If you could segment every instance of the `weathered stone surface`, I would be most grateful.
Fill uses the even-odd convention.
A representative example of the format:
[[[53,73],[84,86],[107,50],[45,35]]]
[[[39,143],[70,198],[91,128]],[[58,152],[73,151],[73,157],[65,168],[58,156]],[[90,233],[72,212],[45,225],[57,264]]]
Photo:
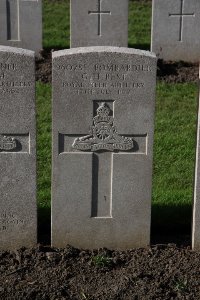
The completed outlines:
[[[0,44],[5,45],[27,49],[34,50],[37,54],[42,48],[42,0],[0,0]]]
[[[127,47],[128,43],[128,0],[71,0],[71,47],[103,46],[118,46]]]
[[[198,62],[200,58],[200,41],[199,37],[200,19],[200,0],[153,0],[152,32],[152,42],[151,49],[156,53],[159,58],[166,60],[179,60],[191,62]]]
[[[0,46],[0,141],[0,215],[0,249],[11,249],[18,248],[22,246],[33,246],[36,242],[37,223],[36,202],[36,145],[35,112],[35,79],[34,52],[22,49]]]
[[[67,244],[83,248],[94,248],[103,247],[124,249],[132,247],[146,246],[149,244],[150,228],[153,136],[155,89],[156,81],[156,58],[152,53],[133,49],[112,47],[91,47],[87,48],[77,48],[55,52],[53,54],[53,165],[52,200],[52,245],[61,247]]]
[[[193,215],[192,234],[192,249],[200,251],[200,105],[199,107],[198,115],[197,132],[196,152],[196,156],[195,175],[194,192],[193,209]],[[199,96],[199,102],[200,100],[200,94]]]

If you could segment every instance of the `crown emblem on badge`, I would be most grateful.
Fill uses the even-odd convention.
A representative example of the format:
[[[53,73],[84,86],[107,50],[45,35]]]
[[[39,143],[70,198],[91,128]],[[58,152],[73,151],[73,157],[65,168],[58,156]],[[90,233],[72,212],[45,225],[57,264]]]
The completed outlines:
[[[15,138],[8,136],[4,136],[0,138],[0,151],[7,151],[16,149],[17,146],[17,142]]]
[[[102,102],[97,109],[96,115],[93,119],[93,125],[91,128],[91,134],[86,136],[75,139],[72,145],[72,148],[83,151],[98,151],[103,150],[112,151],[117,150],[126,151],[130,150],[134,147],[132,138],[125,137],[119,135],[115,126],[114,125],[114,118],[110,114],[110,109],[105,102]]]

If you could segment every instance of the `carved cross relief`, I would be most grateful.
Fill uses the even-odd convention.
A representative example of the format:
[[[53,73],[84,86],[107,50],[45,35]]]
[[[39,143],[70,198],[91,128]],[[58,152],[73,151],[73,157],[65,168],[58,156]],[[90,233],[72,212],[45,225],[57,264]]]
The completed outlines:
[[[119,134],[114,122],[114,101],[108,101],[104,102],[98,101],[94,101],[94,110],[93,124],[89,130],[89,134],[83,135],[68,135],[59,133],[59,154],[65,154],[73,152],[92,152],[93,159],[92,170],[92,194],[91,217],[102,218],[112,218],[112,183],[113,179],[112,175],[113,163],[113,156],[122,154],[127,155],[146,154],[146,144],[147,134],[129,135]],[[68,143],[68,146],[64,145]]]
[[[19,41],[21,40],[20,33],[20,2],[26,2],[35,1],[39,1],[37,0],[6,0],[7,19],[7,40],[15,41]]]
[[[102,19],[102,15],[111,15],[111,11],[103,11],[101,8],[102,4],[102,0],[97,0],[98,2],[98,6],[97,11],[88,11],[89,16],[90,15],[94,15],[93,14],[98,16],[98,22],[97,35],[100,36],[102,35],[101,32],[102,34],[101,29]]]
[[[169,13],[169,17],[178,17],[180,22],[179,27],[179,36],[178,41],[180,41],[180,43],[183,39],[183,23],[184,17],[195,17],[195,13],[184,13],[184,0],[180,0],[180,13],[173,13],[175,14]]]

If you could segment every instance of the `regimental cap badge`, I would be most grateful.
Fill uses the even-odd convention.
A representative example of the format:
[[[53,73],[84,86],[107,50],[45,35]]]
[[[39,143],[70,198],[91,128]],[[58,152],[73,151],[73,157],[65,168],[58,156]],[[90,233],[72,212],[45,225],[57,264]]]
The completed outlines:
[[[97,109],[97,115],[99,116],[103,116],[101,117],[105,116],[108,116],[110,112],[110,110],[108,106],[107,107],[105,102],[104,102],[102,103],[101,103],[99,107]]]
[[[17,148],[17,142],[15,138],[8,136],[2,136],[0,139],[0,150],[3,151],[8,151],[13,150]]]
[[[106,104],[105,102],[102,102],[97,109],[96,115],[93,119],[93,125],[91,128],[91,134],[86,136],[75,139],[73,145],[72,143],[72,148],[83,151],[97,151],[101,150],[112,151],[116,150],[127,151],[133,149],[134,146],[132,138],[126,137],[119,135],[116,128],[113,124],[115,119],[111,116],[109,116],[111,110]]]

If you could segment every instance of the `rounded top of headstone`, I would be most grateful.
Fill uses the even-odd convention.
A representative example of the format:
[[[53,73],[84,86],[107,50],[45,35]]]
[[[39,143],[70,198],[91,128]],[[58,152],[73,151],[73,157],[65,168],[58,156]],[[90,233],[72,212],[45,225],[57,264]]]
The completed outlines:
[[[19,48],[7,46],[0,46],[0,52],[5,52],[22,55],[33,57],[35,56],[35,52],[30,50]]]
[[[79,54],[88,53],[116,53],[131,54],[135,54],[135,55],[151,57],[157,59],[155,53],[148,51],[138,49],[122,47],[101,46],[94,46],[90,47],[84,47],[74,48],[56,51],[51,53],[53,58],[69,55]]]

